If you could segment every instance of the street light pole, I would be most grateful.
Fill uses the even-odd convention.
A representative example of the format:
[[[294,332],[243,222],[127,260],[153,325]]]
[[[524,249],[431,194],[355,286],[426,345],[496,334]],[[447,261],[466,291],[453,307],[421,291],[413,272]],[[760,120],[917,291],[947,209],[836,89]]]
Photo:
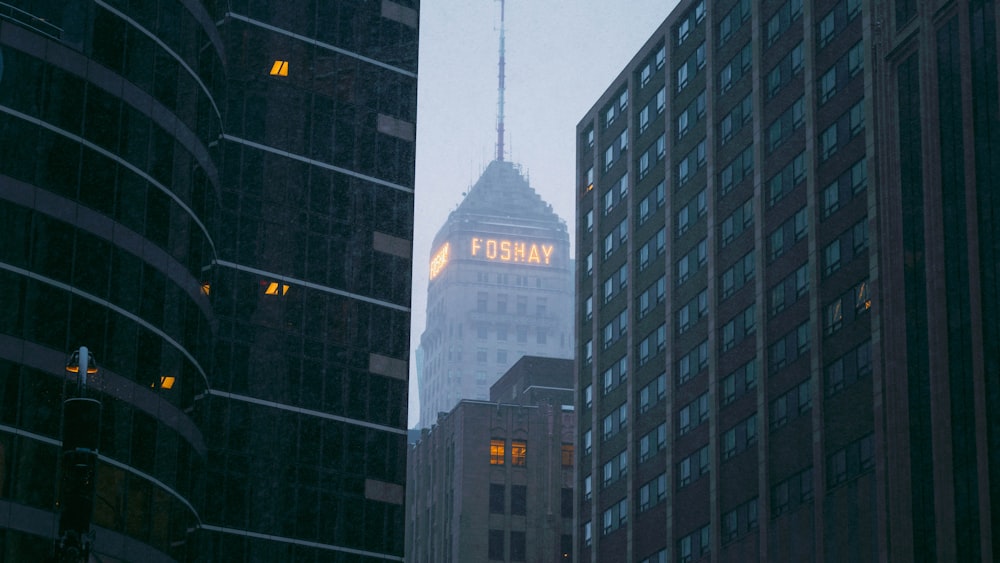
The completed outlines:
[[[59,495],[59,537],[55,548],[56,561],[63,563],[78,563],[88,561],[94,536],[91,530],[91,521],[94,509],[96,464],[98,456],[99,428],[102,405],[99,400],[87,397],[87,376],[98,372],[97,364],[87,347],[81,347],[71,355],[66,367],[67,372],[77,374],[76,396],[68,398],[63,402],[63,432]]]

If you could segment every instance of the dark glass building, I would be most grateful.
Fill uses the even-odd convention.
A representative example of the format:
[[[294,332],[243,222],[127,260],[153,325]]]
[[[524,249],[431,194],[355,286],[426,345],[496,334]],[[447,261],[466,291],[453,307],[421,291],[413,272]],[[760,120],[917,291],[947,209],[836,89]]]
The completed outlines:
[[[225,50],[212,13],[201,2],[16,2],[0,6],[0,219],[4,234],[0,249],[0,277],[6,289],[0,320],[0,560],[41,561],[48,559],[56,532],[58,452],[68,353],[84,344],[95,354],[101,370],[92,379],[90,395],[103,401],[95,504],[96,552],[103,561],[173,561],[197,557],[196,531],[203,520],[201,502],[207,443],[191,408],[210,386],[212,333],[216,318],[202,285],[204,269],[218,256],[214,220],[221,184],[215,145],[223,128],[219,90]]]
[[[67,354],[85,344],[101,365],[90,392],[103,403],[95,515],[96,551],[103,561],[402,561],[406,395],[418,5],[415,1],[341,2],[333,4],[164,1],[145,3],[110,1],[22,2],[0,5],[0,215],[6,239],[0,246],[0,274],[9,289],[0,318],[0,560],[44,560],[51,551],[56,530],[58,455]]]
[[[578,469],[576,542],[580,561],[993,561],[996,500],[998,369],[995,358],[997,263],[993,187],[997,177],[997,14],[993,2],[694,0],[680,3],[578,125]],[[625,270],[629,284],[615,283]]]
[[[211,559],[222,561],[402,561],[403,522],[416,89],[418,7],[416,1],[385,2],[288,3],[230,2],[220,25],[228,62],[223,137],[219,259],[215,263],[211,294],[220,323],[211,384],[200,405],[209,446],[204,524]]]

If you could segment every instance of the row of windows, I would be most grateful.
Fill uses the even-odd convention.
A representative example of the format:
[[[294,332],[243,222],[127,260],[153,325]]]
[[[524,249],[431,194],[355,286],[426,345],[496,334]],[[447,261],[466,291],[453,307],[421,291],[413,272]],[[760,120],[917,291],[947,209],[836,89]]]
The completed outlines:
[[[679,435],[683,435],[689,432],[704,422],[708,420],[709,413],[708,400],[708,394],[705,392],[683,407],[678,412],[678,426],[677,430]]]
[[[720,197],[725,196],[738,184],[745,178],[750,178],[753,170],[753,146],[749,145],[737,157],[726,166],[722,170],[719,174],[719,184],[718,188]]]
[[[684,384],[707,367],[708,363],[708,349],[707,340],[700,343],[679,359],[677,363],[678,385]]]
[[[842,265],[861,255],[868,247],[868,237],[867,218],[865,218],[843,232],[822,250],[822,260],[823,276],[827,277],[838,271]]]
[[[787,0],[768,21],[765,30],[765,46],[768,47],[775,43],[782,33],[790,27],[792,23],[800,17],[802,13],[802,0]]]
[[[665,157],[666,151],[666,144],[665,134],[661,134],[658,138],[640,153],[637,163],[638,175],[638,179],[641,180],[647,176],[651,169],[651,166],[659,162]]]
[[[852,200],[856,196],[865,190],[867,184],[866,161],[863,157],[853,165],[838,178],[822,191],[822,214],[824,218],[828,217]]]
[[[709,446],[705,445],[687,457],[681,460],[677,466],[677,488],[681,489],[688,486],[702,476],[709,474],[710,462],[710,453]]]
[[[791,248],[799,241],[805,238],[808,231],[808,212],[807,207],[802,207],[796,213],[768,235],[768,243],[769,247],[768,260],[772,262],[781,256]]]
[[[816,26],[817,47],[821,49],[830,43],[835,36],[838,30],[843,30],[854,18],[860,14],[861,8],[861,0],[841,0],[822,18]]]
[[[702,22],[705,16],[705,0],[699,0],[696,4],[687,11],[680,19],[675,31],[677,45],[681,45],[689,36],[691,32],[696,26]]]
[[[780,370],[793,361],[807,353],[810,347],[809,324],[807,320],[784,335],[768,347],[768,365],[771,374]]]
[[[658,116],[662,114],[665,109],[665,88],[661,88],[650,102],[639,111],[638,118],[639,135],[645,132],[648,128],[651,122],[651,116]]]
[[[719,90],[720,94],[724,94],[730,90],[740,78],[749,73],[752,65],[752,51],[751,44],[747,43],[722,69],[719,74]]]
[[[489,493],[489,512],[493,514],[504,514],[506,511],[506,486],[502,484],[491,483]],[[510,488],[510,515],[526,515],[527,501],[527,487],[523,485],[512,485]]]
[[[638,492],[639,503],[638,510],[641,512],[651,509],[666,500],[667,493],[666,476],[665,472],[661,474],[639,487]]]
[[[771,487],[771,518],[776,518],[813,499],[813,476],[812,467],[808,467]]]
[[[702,318],[707,314],[708,304],[707,289],[704,289],[687,303],[680,307],[676,312],[677,321],[676,325],[677,335],[681,335],[691,328]]]
[[[507,462],[506,451],[506,440],[502,438],[495,438],[490,440],[490,454],[489,461],[490,465],[503,465]],[[526,460],[527,442],[523,440],[511,440],[510,445],[510,463],[514,466],[526,466]]]
[[[744,231],[750,230],[753,224],[753,199],[748,199],[723,220],[720,229],[720,247],[723,248],[729,244]]]
[[[718,25],[718,46],[721,47],[726,44],[737,30],[741,27],[743,23],[750,19],[751,13],[751,4],[750,0],[739,0],[736,4],[720,21]]]
[[[665,293],[666,287],[665,280],[665,276],[662,276],[651,284],[641,293],[637,299],[638,313],[638,318],[642,319],[652,310],[652,306],[662,303],[665,299]]]
[[[751,303],[748,307],[724,324],[721,329],[721,352],[726,352],[742,342],[747,337],[754,334],[756,325],[756,309],[755,304]]]
[[[862,99],[853,106],[820,134],[818,140],[818,146],[820,161],[826,161],[835,154],[840,146],[845,145],[852,139],[864,131],[865,123],[864,100]]]
[[[695,78],[700,70],[704,68],[705,64],[705,45],[703,41],[682,65],[676,70],[676,92],[680,92],[688,85],[689,81]]]
[[[688,131],[689,131],[705,116],[706,108],[706,94],[703,89],[688,106],[680,113],[676,119],[677,135],[678,140],[682,139]]]
[[[752,93],[748,93],[741,101],[734,105],[732,109],[721,119],[718,126],[719,142],[720,147],[725,145],[738,132],[747,124],[751,121],[753,114]]]
[[[676,225],[676,231],[678,238],[686,233],[694,223],[707,214],[707,201],[706,190],[702,189],[677,212]]]
[[[827,456],[827,487],[831,489],[856,477],[874,468],[873,435],[869,434]]]
[[[710,553],[711,542],[710,541],[710,525],[706,524],[692,533],[681,538],[677,544],[677,559],[678,563],[690,563],[706,556]]]
[[[701,239],[690,252],[682,257],[676,264],[676,284],[680,286],[701,269],[707,262],[707,244],[706,239]]]
[[[804,124],[805,110],[804,101],[804,97],[799,97],[790,107],[771,123],[767,131],[767,141],[768,153],[773,152],[775,150],[791,137],[794,132]]]
[[[806,414],[811,408],[810,384],[808,379],[773,400],[770,405],[770,428],[773,430],[781,427],[797,417]]]
[[[622,450],[603,465],[602,487],[606,488],[621,479],[627,476],[628,470],[628,454],[627,450]]]
[[[505,555],[505,531],[490,529],[488,535],[488,552],[489,560],[504,561],[515,561],[517,562],[526,561],[526,554],[527,550],[526,541],[526,533],[523,531],[509,531],[510,539],[509,545],[510,549],[509,559]]]
[[[871,343],[869,339],[841,356],[825,367],[826,394],[831,397],[853,383],[871,374]]]
[[[603,525],[602,532],[606,535],[626,525],[628,520],[628,498],[624,497],[603,512]]]
[[[652,381],[640,389],[638,393],[638,403],[639,413],[641,414],[646,412],[660,401],[664,399],[666,394],[666,373],[662,373]]]
[[[863,280],[852,288],[826,305],[824,316],[824,335],[829,336],[834,334],[842,328],[845,323],[849,323],[869,311],[871,304],[869,292],[869,284],[867,280]]]
[[[790,51],[768,74],[766,79],[767,91],[766,89],[768,99],[775,97],[782,88],[791,82],[794,77],[801,72],[804,60],[802,42],[793,47]]]
[[[817,104],[821,106],[834,97],[838,91],[845,89],[850,79],[860,73],[863,69],[863,42],[859,41],[826,72],[820,76],[817,86],[818,91]]]
[[[721,528],[722,542],[727,543],[736,539],[742,535],[757,529],[758,525],[758,505],[757,498],[755,497],[724,513],[721,520]]]
[[[728,405],[756,388],[757,380],[757,364],[756,359],[752,359],[744,364],[725,377],[721,383],[721,403],[723,406]]]
[[[801,183],[805,180],[806,171],[805,162],[805,151],[798,154],[780,171],[767,181],[768,199],[768,206],[772,207],[782,200],[788,195]]]
[[[623,356],[609,368],[603,373],[603,394],[607,394],[622,384],[626,382],[628,375],[628,356]],[[590,406],[589,400],[586,407]]]
[[[752,281],[754,277],[755,261],[755,253],[752,248],[750,251],[736,261],[734,265],[721,274],[719,281],[720,300],[724,300],[730,297],[737,291]]]
[[[625,337],[629,326],[628,319],[628,312],[627,308],[619,313],[618,317],[606,324],[603,330],[603,349],[608,349],[612,344]]]
[[[807,264],[802,265],[771,288],[769,296],[770,302],[770,306],[769,313],[772,317],[783,311],[790,306],[806,295],[809,289],[808,270]]]
[[[628,420],[628,401],[622,403],[603,419],[602,427],[603,431],[602,436],[602,440],[608,440],[627,428]]]
[[[655,211],[659,210],[665,203],[665,183],[661,181],[639,202],[637,210],[638,212],[638,225],[642,225],[651,215]]]
[[[728,460],[754,445],[757,439],[757,414],[754,413],[731,428],[723,433],[721,437],[721,456],[722,460]]]

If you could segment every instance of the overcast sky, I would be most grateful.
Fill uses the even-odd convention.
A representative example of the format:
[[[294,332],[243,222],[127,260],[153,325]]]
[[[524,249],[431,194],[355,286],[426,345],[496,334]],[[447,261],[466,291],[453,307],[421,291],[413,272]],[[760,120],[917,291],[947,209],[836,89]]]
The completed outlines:
[[[567,223],[572,241],[574,230],[575,126],[678,2],[672,0],[506,0],[506,72],[505,117],[507,159],[521,164],[533,187]],[[416,214],[414,240],[409,425],[414,426],[419,418],[415,354],[425,324],[427,276],[431,239],[495,155],[496,133],[498,52],[500,0],[425,0],[421,1],[416,160]]]

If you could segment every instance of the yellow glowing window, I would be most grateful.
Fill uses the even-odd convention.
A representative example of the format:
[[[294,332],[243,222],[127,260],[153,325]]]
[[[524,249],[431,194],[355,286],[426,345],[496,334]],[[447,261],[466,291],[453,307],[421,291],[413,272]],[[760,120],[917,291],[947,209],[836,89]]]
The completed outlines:
[[[526,441],[515,441],[517,440],[511,442],[511,449],[512,465],[517,466],[526,466]]]
[[[211,284],[207,282],[205,282],[201,284],[201,290],[204,295],[209,295],[211,290]]]
[[[429,279],[433,280],[444,268],[448,263],[450,251],[450,243],[445,243],[434,255],[431,260],[429,267]]]
[[[164,389],[172,389],[176,379],[174,376],[162,376],[160,379],[160,387]]]
[[[288,76],[288,61],[275,60],[270,71],[270,75],[275,76]]]
[[[277,282],[262,282],[262,286],[266,284],[265,295],[286,295],[290,287],[286,284],[280,284]]]
[[[561,463],[563,467],[572,467],[574,462],[574,448],[573,444],[568,444],[564,443],[561,447]]]
[[[492,439],[490,443],[490,465],[503,465],[505,461],[505,441],[502,439]]]

